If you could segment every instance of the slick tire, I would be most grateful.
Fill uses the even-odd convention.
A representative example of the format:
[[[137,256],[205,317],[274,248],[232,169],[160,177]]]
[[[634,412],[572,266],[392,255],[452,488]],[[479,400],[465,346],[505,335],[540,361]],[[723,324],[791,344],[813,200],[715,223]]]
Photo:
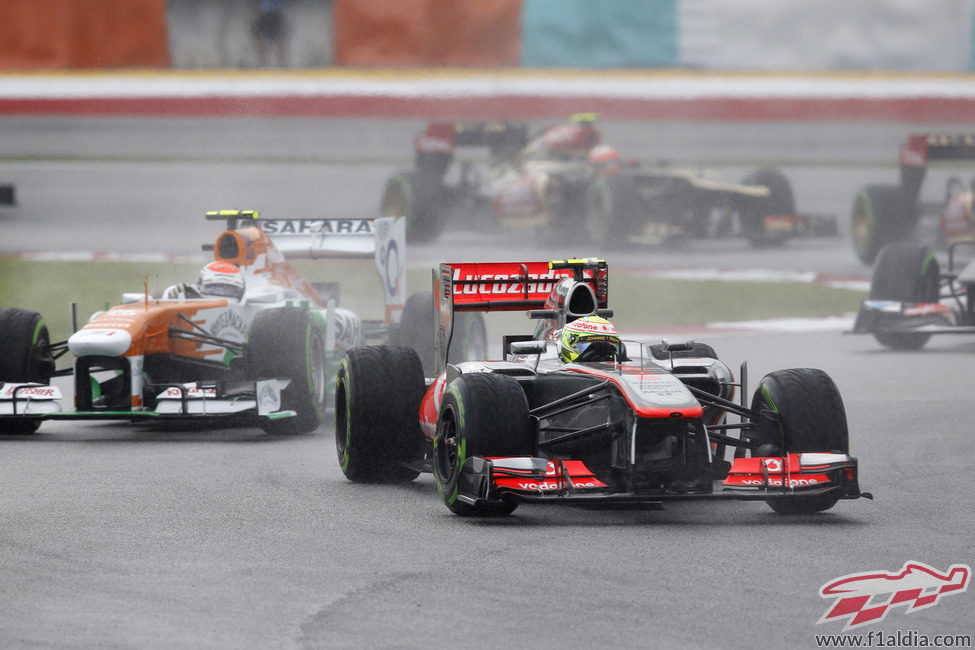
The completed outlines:
[[[0,308],[0,381],[19,382],[34,382],[48,385],[55,369],[55,362],[50,349],[50,337],[46,323],[38,312],[17,308]],[[37,418],[0,419],[0,432],[14,434],[35,432],[41,423]]]
[[[296,307],[282,307],[258,312],[251,324],[244,356],[248,376],[253,379],[270,378],[287,378],[292,381],[282,393],[282,410],[293,410],[298,414],[294,417],[268,421],[265,425],[267,432],[275,434],[294,434],[314,431],[325,420],[327,389],[327,373],[323,331],[308,310]]]
[[[940,267],[935,256],[926,246],[905,242],[886,245],[878,254],[870,285],[870,299],[896,301],[912,303],[933,303],[939,300]],[[931,334],[917,333],[874,332],[874,338],[885,347],[898,350],[914,350],[922,348],[931,338]]]
[[[426,242],[435,239],[443,229],[446,221],[445,191],[440,176],[430,172],[403,171],[396,174],[387,181],[380,203],[380,216],[406,217],[406,236],[408,242]]]
[[[851,212],[851,234],[854,249],[858,258],[865,264],[873,264],[878,254],[887,244],[897,242],[908,238],[915,228],[918,219],[913,199],[909,194],[899,186],[887,185],[867,185],[855,197]]]
[[[754,392],[751,408],[760,414],[756,434],[763,443],[756,451],[759,456],[784,455],[801,452],[822,452],[849,453],[849,436],[844,404],[835,383],[823,370],[809,368],[776,370],[763,378]],[[768,499],[767,503],[776,512],[788,514],[807,514],[827,510],[838,501],[838,495],[828,494],[813,497]]]
[[[433,448],[435,480],[440,497],[450,511],[460,516],[509,514],[518,506],[515,500],[475,505],[463,502],[458,497],[462,487],[462,473],[465,462],[472,457],[509,456],[522,456],[532,454],[531,423],[526,395],[520,385],[512,377],[489,373],[475,373],[459,377],[447,387],[441,404]]]
[[[610,249],[619,249],[626,246],[628,235],[649,216],[649,211],[634,179],[626,174],[617,173],[596,177],[588,188],[585,200],[585,227],[590,243]]]
[[[434,334],[437,315],[434,309],[434,297],[431,292],[413,294],[407,300],[401,315],[400,323],[390,341],[394,345],[412,347],[417,353],[422,363],[424,375],[428,377],[435,375],[436,362],[434,347]],[[468,360],[484,360],[487,354],[487,338],[483,315],[478,312],[455,313],[453,330],[448,355],[448,363],[456,363]]]
[[[741,217],[743,234],[754,247],[766,247],[780,245],[788,238],[789,234],[769,231],[766,226],[766,217],[773,215],[795,215],[794,194],[788,179],[780,170],[769,168],[756,170],[744,178],[742,184],[766,187],[770,190],[769,196],[748,203],[748,207],[742,210]]]
[[[419,427],[419,409],[425,390],[425,381],[419,357],[413,349],[393,346],[364,346],[351,349],[340,363],[337,377],[335,401],[335,438],[338,460],[343,473],[350,481],[362,483],[396,483],[413,481],[420,472],[404,464],[423,460],[424,439]]]

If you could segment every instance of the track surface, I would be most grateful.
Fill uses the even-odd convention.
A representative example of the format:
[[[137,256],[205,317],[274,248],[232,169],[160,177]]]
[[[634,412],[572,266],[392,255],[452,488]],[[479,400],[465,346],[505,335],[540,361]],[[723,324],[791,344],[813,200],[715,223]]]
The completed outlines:
[[[689,648],[815,647],[815,634],[841,632],[839,623],[815,624],[831,603],[818,596],[819,586],[841,575],[872,570],[893,572],[912,559],[943,569],[972,561],[971,380],[975,343],[967,338],[937,338],[921,353],[884,352],[871,338],[824,333],[718,336],[708,341],[732,367],[748,359],[752,382],[776,368],[813,366],[828,370],[843,393],[863,486],[878,499],[841,503],[826,514],[802,517],[777,516],[761,503],[687,503],[642,510],[602,511],[523,505],[511,518],[473,521],[455,517],[439,504],[430,476],[404,487],[352,485],[343,479],[335,460],[331,426],[306,436],[273,438],[254,430],[163,430],[119,424],[46,423],[36,435],[5,438],[0,466],[0,594],[0,645],[7,647],[461,647],[527,646],[543,648],[639,646]],[[192,254],[214,234],[200,216],[206,209],[238,206],[297,215],[370,216],[385,175],[406,162],[415,122],[152,120],[77,120],[0,118],[0,180],[16,182],[21,206],[0,211],[1,251],[84,249]],[[856,188],[866,182],[893,181],[896,171],[889,165],[902,132],[866,128],[865,144],[827,162],[826,143],[844,141],[863,126],[777,126],[766,140],[750,129],[703,126],[722,146],[693,149],[693,160],[732,161],[741,136],[746,163],[721,167],[733,173],[771,160],[801,161],[787,167],[804,210],[845,214]],[[795,242],[785,251],[752,251],[735,241],[695,244],[682,251],[628,252],[624,263],[808,270],[866,275],[844,239]],[[883,622],[858,631],[972,634],[970,592],[912,614],[895,607]],[[515,245],[457,230],[435,245],[412,250],[413,259],[438,261],[440,255],[515,258],[589,254],[529,242]],[[680,135],[666,128],[619,124],[605,139],[658,147],[671,158]]]

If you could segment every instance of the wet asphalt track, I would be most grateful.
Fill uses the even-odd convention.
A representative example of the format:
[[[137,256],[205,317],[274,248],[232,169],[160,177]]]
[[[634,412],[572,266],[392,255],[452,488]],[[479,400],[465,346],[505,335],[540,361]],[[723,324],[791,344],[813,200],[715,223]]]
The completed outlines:
[[[331,427],[307,436],[272,439],[254,430],[165,431],[122,424],[46,423],[36,435],[5,439],[0,464],[0,645],[7,647],[465,647],[528,646],[543,648],[633,646],[691,648],[815,647],[816,633],[840,633],[839,623],[815,625],[830,603],[817,595],[820,585],[843,574],[872,570],[895,571],[911,559],[943,569],[954,563],[972,564],[973,492],[970,393],[975,340],[938,338],[922,352],[886,353],[869,338],[822,332],[801,334],[724,334],[708,340],[731,366],[749,359],[752,383],[773,368],[813,366],[828,370],[843,392],[863,486],[878,499],[841,503],[825,515],[780,517],[759,503],[687,503],[634,511],[600,511],[524,506],[507,519],[471,521],[452,516],[439,503],[429,476],[407,487],[361,486],[346,483],[336,464]],[[214,234],[199,215],[206,209],[237,206],[298,214],[368,216],[388,171],[406,162],[413,123],[277,122],[251,124],[243,131],[219,121],[4,120],[0,120],[0,179],[17,183],[20,207],[0,210],[0,250],[108,250],[192,253]],[[846,147],[846,161],[828,160],[827,146],[862,128],[808,125],[796,131],[779,126],[774,137],[757,143],[758,130],[708,127],[723,146],[695,149],[695,159],[731,161],[743,134],[748,165],[720,166],[734,173],[775,158],[803,162],[787,167],[803,210],[846,213],[856,186],[895,178],[895,169],[874,161],[892,160],[900,136],[887,126],[867,131],[865,147]],[[759,267],[865,274],[845,239],[794,242],[787,251],[751,251],[735,242],[711,243],[680,252],[655,251],[651,265]],[[860,631],[972,634],[970,592],[913,614],[896,607],[884,622]],[[549,247],[488,241],[457,230],[439,244],[415,250],[414,259],[435,261],[447,246],[452,255],[551,257]],[[636,144],[673,148],[677,136],[664,128],[651,135],[634,125],[612,125]]]

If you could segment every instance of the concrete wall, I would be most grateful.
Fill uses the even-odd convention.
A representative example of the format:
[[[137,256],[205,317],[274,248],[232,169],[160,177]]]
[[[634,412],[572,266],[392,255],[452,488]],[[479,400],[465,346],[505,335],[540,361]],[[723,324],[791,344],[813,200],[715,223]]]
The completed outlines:
[[[280,61],[270,50],[266,62],[259,61],[258,50],[253,34],[253,27],[257,12],[258,0],[168,0],[167,12],[170,57],[174,68],[229,68],[284,67],[302,68],[330,66],[333,62],[332,0],[289,0],[286,10],[286,61]]]

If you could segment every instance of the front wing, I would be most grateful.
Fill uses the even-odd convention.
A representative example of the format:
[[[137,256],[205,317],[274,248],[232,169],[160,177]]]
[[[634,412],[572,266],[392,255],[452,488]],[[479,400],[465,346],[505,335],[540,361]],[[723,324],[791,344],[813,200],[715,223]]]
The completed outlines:
[[[712,499],[763,500],[785,497],[799,499],[835,492],[840,499],[873,498],[859,488],[857,459],[846,454],[826,453],[794,453],[784,457],[736,458],[725,481],[714,481],[708,490],[663,489],[637,492],[620,490],[602,481],[581,461],[530,457],[486,458],[469,457],[463,465],[458,485],[458,499],[466,504],[497,503],[512,498],[535,502],[588,503],[597,502],[632,503],[650,503],[671,500]]]
[[[167,386],[158,394],[156,407],[152,410],[105,410],[71,411],[61,409],[62,393],[57,386],[32,383],[3,383],[0,387],[0,431],[5,419],[56,420],[120,420],[243,418],[258,422],[294,417],[296,412],[282,408],[281,392],[291,383],[286,378],[265,380],[233,382],[191,382]]]
[[[893,301],[867,300],[862,302],[851,333],[858,334],[871,333],[966,334],[975,334],[975,326],[956,324],[957,320],[954,310],[949,306],[942,303],[916,303]]]

